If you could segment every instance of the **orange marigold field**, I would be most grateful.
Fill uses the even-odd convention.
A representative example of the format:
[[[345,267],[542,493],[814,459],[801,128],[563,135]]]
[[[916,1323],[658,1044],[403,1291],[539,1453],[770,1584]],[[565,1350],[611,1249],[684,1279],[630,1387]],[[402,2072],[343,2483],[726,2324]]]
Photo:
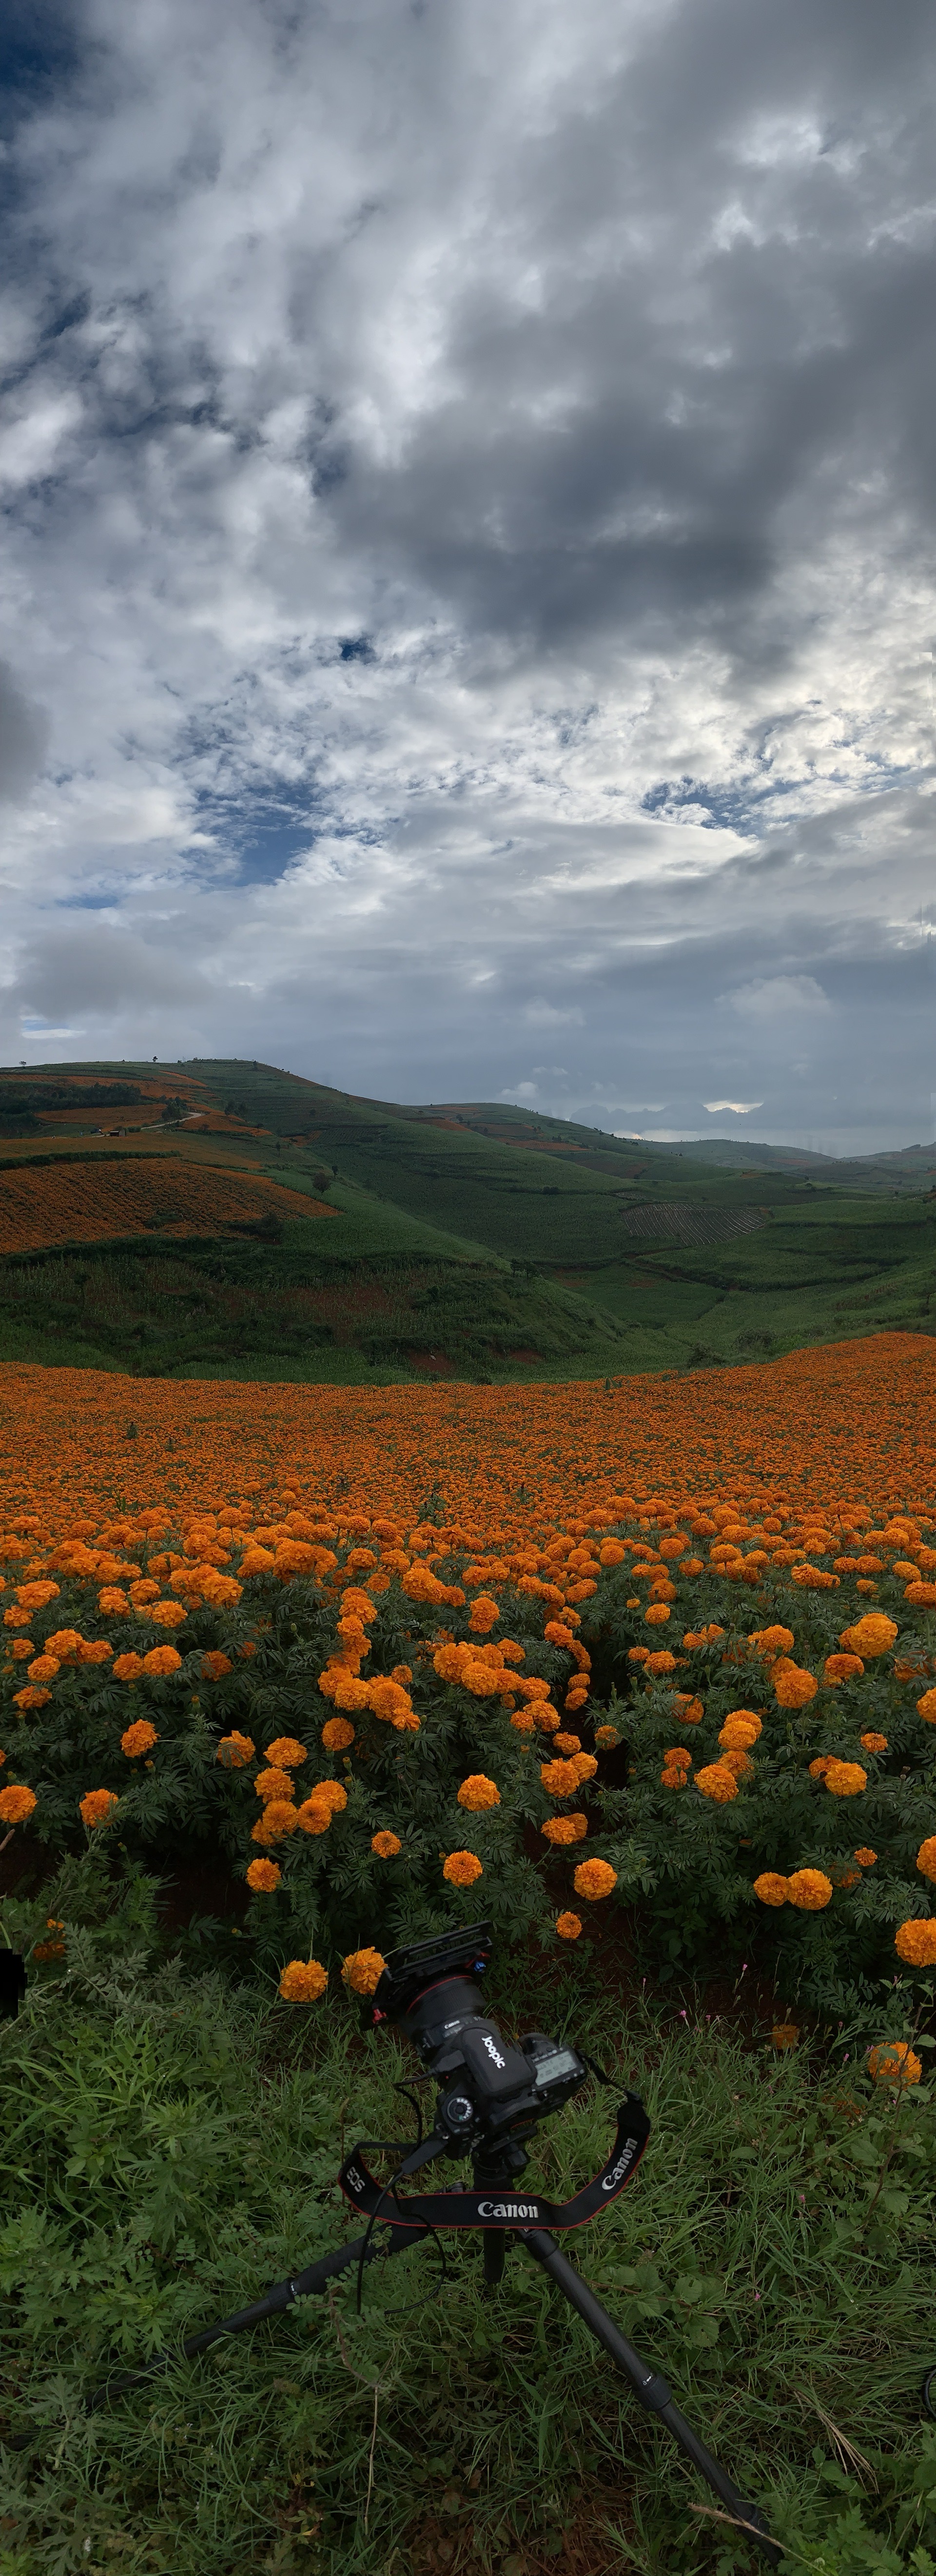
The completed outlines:
[[[207,1234],[275,1214],[281,1217],[334,1216],[334,1210],[311,1198],[297,1198],[274,1181],[218,1169],[192,1166],[180,1156],[160,1156],[158,1162],[130,1155],[120,1160],[67,1160],[0,1171],[0,1254],[43,1248],[60,1244],[154,1232],[176,1237]]]
[[[606,1389],[597,1381],[490,1388],[456,1384],[373,1389],[125,1378],[109,1373],[13,1365],[0,1369],[0,1465],[8,1511],[36,1509],[59,1527],[62,1511],[186,1502],[216,1507],[248,1490],[271,1499],[288,1491],[355,1509],[415,1515],[438,1485],[449,1509],[470,1517],[493,1545],[588,1509],[630,1502],[678,1511],[710,1500],[862,1515],[933,1508],[936,1342],[921,1336],[894,1333],[787,1356],[776,1362],[684,1378],[634,1377]],[[216,1186],[257,1213],[258,1198],[295,1216],[295,1196],[275,1186],[177,1168],[171,1182],[133,1163],[133,1186],[158,1194]],[[113,1170],[99,1170],[98,1189],[121,1187]],[[199,1224],[207,1221],[206,1199],[197,1199]]]
[[[928,1503],[934,1355],[928,1340],[892,1336],[709,1379],[540,1388],[339,1390],[145,1382],[23,1367],[3,1372],[5,1527],[0,1533],[1,1822],[62,1851],[117,1829],[122,1847],[162,1867],[185,1836],[236,1861],[256,1902],[250,1930],[258,1961],[294,1958],[299,1933],[333,1955],[439,1922],[479,1897],[507,1939],[569,1939],[569,1895],[585,1900],[586,1925],[613,1903],[635,1909],[650,1965],[753,1939],[787,1994],[827,2011],[865,2010],[876,1977],[936,1964],[936,1688],[936,1514]]]

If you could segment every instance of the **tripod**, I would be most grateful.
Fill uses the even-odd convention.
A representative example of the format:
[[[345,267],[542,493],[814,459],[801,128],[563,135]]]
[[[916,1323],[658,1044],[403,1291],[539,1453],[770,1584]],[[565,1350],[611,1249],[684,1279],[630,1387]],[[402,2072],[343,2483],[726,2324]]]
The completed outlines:
[[[503,2276],[509,2235],[547,2273],[627,2381],[644,2409],[656,2415],[724,2505],[729,2519],[745,2531],[768,2564],[777,2568],[783,2552],[767,2533],[757,2507],[744,2499],[674,2403],[667,2382],[641,2358],[546,2228],[519,2226],[514,2229],[482,2229],[485,2285],[493,2291]],[[377,2243],[371,2230],[333,2250],[293,2278],[273,2286],[260,2300],[186,2339],[178,2352],[165,2354],[144,2368],[112,2378],[86,2401],[91,2412],[169,2368],[180,2358],[195,2358],[219,2341],[282,2313],[298,2299],[324,2293],[330,2281],[346,2271],[388,2259],[431,2236],[435,2230],[422,2224],[400,2225],[389,2222],[389,2243]],[[473,2160],[475,2189],[490,2195],[517,2192],[516,2169],[527,2160],[509,2145],[496,2161],[478,2154]],[[10,2440],[10,2449],[29,2448],[37,2437],[29,2433]]]

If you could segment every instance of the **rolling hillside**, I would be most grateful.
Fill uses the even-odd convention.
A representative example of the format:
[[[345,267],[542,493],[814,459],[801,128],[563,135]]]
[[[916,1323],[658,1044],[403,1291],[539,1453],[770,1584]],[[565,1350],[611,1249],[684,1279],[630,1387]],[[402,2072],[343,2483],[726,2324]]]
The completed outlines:
[[[467,1103],[415,1108],[361,1099],[264,1065],[227,1060],[171,1066],[86,1064],[0,1073],[6,1137],[0,1191],[31,1215],[0,1256],[0,1354],[168,1374],[365,1382],[452,1376],[480,1379],[591,1377],[731,1364],[899,1325],[928,1331],[936,1272],[936,1148],[849,1165],[716,1139],[706,1148],[650,1146],[511,1107]]]

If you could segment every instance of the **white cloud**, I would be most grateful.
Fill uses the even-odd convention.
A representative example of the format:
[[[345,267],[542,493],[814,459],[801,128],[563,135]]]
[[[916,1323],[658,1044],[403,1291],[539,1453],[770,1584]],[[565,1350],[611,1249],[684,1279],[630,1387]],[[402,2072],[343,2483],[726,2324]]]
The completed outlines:
[[[664,1112],[631,1096],[663,1087],[668,1117],[693,1121],[701,1087],[752,1094],[769,1040],[771,1115],[799,1132],[831,1067],[858,1132],[915,1121],[931,1075],[917,914],[931,900],[932,600],[929,570],[928,208],[934,202],[931,131],[917,109],[930,51],[924,11],[899,12],[884,55],[855,34],[856,13],[774,12],[770,36],[714,1],[451,1],[444,12],[373,0],[295,12],[238,0],[163,0],[155,13],[97,0],[77,24],[81,76],[28,101],[9,142],[0,466],[6,489],[4,793],[17,809],[3,849],[10,1047],[22,1007],[83,1013],[79,1041],[121,1056],[145,1033],[167,1051],[287,1053],[298,1069],[399,1096],[496,1096],[529,1033],[569,1030],[568,1105],[616,1119]],[[103,902],[109,924],[87,939],[86,907]]]
[[[736,1115],[746,1115],[763,1106],[763,1101],[744,1102],[725,1099],[702,1103],[706,1110],[711,1114],[729,1111]]]
[[[721,998],[740,1016],[786,1018],[792,1013],[827,1012],[832,1007],[828,997],[816,979],[807,974],[755,978]]]

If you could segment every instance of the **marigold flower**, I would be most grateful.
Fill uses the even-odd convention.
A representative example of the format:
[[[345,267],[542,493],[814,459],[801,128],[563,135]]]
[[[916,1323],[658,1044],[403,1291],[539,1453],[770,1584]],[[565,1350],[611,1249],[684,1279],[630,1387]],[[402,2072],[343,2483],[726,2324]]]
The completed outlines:
[[[251,1838],[259,1843],[272,1843],[295,1831],[299,1820],[299,1812],[289,1798],[273,1799],[265,1803],[262,1815],[252,1829]]]
[[[232,1660],[219,1650],[209,1650],[203,1655],[201,1669],[203,1677],[218,1680],[233,1670]]]
[[[868,2060],[869,2072],[876,2083],[886,2082],[899,2086],[910,2087],[920,2082],[922,2074],[922,2061],[905,2040],[878,2045],[871,2049]]]
[[[805,1868],[791,1874],[787,1881],[788,1901],[800,1910],[815,1911],[822,1910],[831,1901],[833,1890],[831,1881],[823,1872],[810,1868]]]
[[[179,1670],[182,1664],[182,1657],[176,1648],[167,1645],[151,1649],[143,1659],[144,1670],[150,1675],[167,1677]]]
[[[775,1872],[764,1872],[753,1881],[754,1893],[762,1903],[778,1909],[787,1902],[789,1890],[787,1878]]]
[[[784,1659],[778,1659],[772,1670],[771,1678],[775,1696],[782,1707],[797,1708],[807,1705],[817,1693],[819,1686],[815,1676],[810,1672]]]
[[[35,1810],[37,1801],[33,1791],[24,1784],[11,1784],[0,1792],[0,1822],[10,1826],[26,1822]]]
[[[898,1633],[897,1624],[882,1613],[869,1613],[840,1633],[839,1642],[842,1647],[866,1660],[872,1659],[884,1653],[893,1645]]]
[[[794,1643],[794,1634],[787,1628],[778,1624],[750,1634],[748,1642],[764,1659],[769,1660],[779,1655],[787,1656],[791,1653]]]
[[[377,1832],[371,1839],[371,1850],[381,1859],[397,1856],[402,1847],[401,1839],[393,1832],[385,1829]]]
[[[718,1742],[723,1748],[735,1751],[744,1751],[757,1742],[762,1732],[762,1721],[755,1713],[740,1709],[728,1713],[718,1735]]]
[[[574,1812],[566,1815],[546,1819],[540,1829],[543,1836],[557,1846],[566,1846],[585,1838],[588,1829],[587,1818],[583,1813]]]
[[[35,1652],[34,1641],[26,1637],[14,1637],[10,1650],[14,1661],[27,1661],[32,1658]]]
[[[293,1784],[289,1773],[276,1765],[262,1770],[255,1777],[254,1786],[256,1794],[265,1802],[275,1799],[284,1799],[288,1802],[292,1801]]]
[[[302,1961],[294,1960],[284,1965],[279,1982],[279,1995],[286,2001],[312,2002],[320,1999],[327,1989],[327,1971],[317,1960]]]
[[[845,1680],[858,1677],[863,1674],[865,1667],[861,1656],[843,1653],[833,1653],[826,1658],[823,1673],[823,1680],[827,1686],[836,1686]]]
[[[119,1656],[115,1659],[113,1667],[113,1677],[121,1681],[134,1682],[142,1675],[144,1668],[143,1660],[137,1653],[130,1651]]]
[[[124,1731],[121,1737],[121,1749],[127,1758],[132,1758],[149,1753],[159,1740],[157,1732],[149,1721],[139,1720]]]
[[[88,1793],[80,1800],[80,1814],[87,1829],[94,1829],[109,1821],[119,1802],[115,1793],[103,1788]]]
[[[289,1736],[276,1737],[264,1750],[267,1762],[281,1769],[289,1770],[300,1767],[307,1759],[307,1748],[296,1739]]]
[[[154,1623],[161,1626],[175,1628],[183,1624],[189,1615],[186,1607],[181,1602],[166,1600],[157,1600],[145,1612],[146,1617]]]
[[[62,1663],[79,1655],[84,1643],[81,1633],[73,1629],[62,1629],[52,1633],[46,1640],[44,1650],[46,1654],[57,1656]]]
[[[790,2050],[797,2046],[800,2034],[799,2027],[791,2022],[774,2025],[771,2034],[773,2046],[782,2052]]]
[[[907,1584],[904,1594],[905,1601],[916,1607],[929,1608],[936,1608],[936,1585],[920,1580],[914,1580]]]
[[[13,1705],[25,1711],[45,1706],[51,1699],[51,1691],[29,1685],[13,1695]]]
[[[661,1768],[660,1779],[660,1784],[669,1789],[679,1790],[685,1788],[688,1782],[688,1771],[684,1768],[666,1760]]]
[[[936,1836],[930,1836],[921,1843],[916,1860],[916,1867],[927,1879],[936,1880]]]
[[[256,1859],[249,1864],[246,1873],[246,1882],[254,1893],[273,1892],[280,1885],[282,1873],[278,1865],[270,1860]]]
[[[733,1773],[724,1763],[715,1763],[697,1769],[695,1776],[695,1785],[703,1795],[717,1803],[726,1803],[734,1799],[737,1794],[737,1784]]]
[[[564,1760],[560,1759],[541,1764],[540,1777],[543,1785],[549,1794],[556,1797],[567,1797],[579,1786],[579,1774],[575,1760]]]
[[[453,1886],[464,1887],[472,1885],[483,1873],[483,1866],[476,1854],[466,1850],[460,1850],[447,1855],[443,1865],[443,1878]]]
[[[231,1769],[244,1767],[254,1758],[256,1748],[253,1740],[235,1729],[230,1735],[220,1739],[216,1754],[217,1761],[227,1768]]]
[[[662,1601],[654,1601],[644,1614],[645,1624],[660,1625],[668,1621],[671,1614],[668,1604]]]
[[[480,1811],[483,1807],[500,1807],[501,1795],[495,1780],[489,1780],[483,1771],[473,1771],[469,1779],[463,1780],[458,1793],[458,1806]]]
[[[331,1809],[317,1797],[311,1796],[304,1800],[296,1812],[297,1823],[300,1829],[308,1835],[317,1836],[328,1831],[331,1823]],[[254,1828],[254,1838],[257,1838],[257,1828]]]
[[[918,1714],[928,1723],[936,1724],[936,1689],[929,1689],[916,1703]]]
[[[611,1725],[603,1725],[596,1728],[594,1734],[594,1742],[604,1750],[616,1747],[620,1740],[619,1731]]]
[[[867,1787],[867,1773],[861,1766],[832,1758],[825,1769],[824,1784],[827,1791],[836,1796],[843,1797],[861,1794]]]
[[[610,1864],[600,1859],[596,1858],[584,1862],[575,1870],[573,1882],[576,1893],[592,1902],[602,1899],[609,1895],[617,1882],[617,1874]]]
[[[348,1955],[343,1962],[342,1974],[347,1984],[358,1994],[366,1996],[373,1994],[384,1971],[386,1963],[379,1951],[371,1946]]]
[[[567,1940],[576,1940],[580,1937],[582,1929],[582,1922],[580,1917],[571,1911],[564,1911],[556,1918],[556,1931],[560,1938]]]
[[[53,1580],[45,1580],[25,1582],[17,1586],[17,1599],[20,1605],[31,1611],[45,1607],[54,1598],[58,1597],[60,1588]]]
[[[98,1607],[102,1615],[129,1615],[131,1605],[127,1595],[121,1588],[111,1586],[100,1590],[98,1597]]]
[[[581,1751],[581,1739],[576,1735],[564,1732],[558,1732],[553,1739],[555,1748],[561,1755],[569,1757]]]
[[[99,1665],[111,1660],[113,1653],[112,1643],[107,1640],[98,1640],[94,1641],[83,1641],[77,1651],[77,1659],[81,1664]]]
[[[863,1869],[875,1865],[878,1854],[868,1847],[859,1847],[854,1853],[854,1858]]]
[[[888,1749],[888,1738],[879,1732],[870,1731],[862,1734],[860,1740],[866,1750],[875,1753],[882,1753]]]
[[[474,1602],[468,1623],[470,1631],[477,1634],[487,1634],[498,1622],[501,1616],[499,1603],[490,1594],[480,1593]]]
[[[667,1648],[647,1654],[645,1658],[645,1671],[655,1677],[663,1676],[677,1669],[677,1658]]]
[[[326,1751],[331,1752],[348,1751],[355,1741],[355,1730],[349,1719],[336,1717],[327,1721],[321,1731],[321,1742]]]
[[[921,1967],[936,1965],[936,1917],[910,1919],[900,1926],[895,1935],[895,1946],[900,1957],[908,1964]]]

